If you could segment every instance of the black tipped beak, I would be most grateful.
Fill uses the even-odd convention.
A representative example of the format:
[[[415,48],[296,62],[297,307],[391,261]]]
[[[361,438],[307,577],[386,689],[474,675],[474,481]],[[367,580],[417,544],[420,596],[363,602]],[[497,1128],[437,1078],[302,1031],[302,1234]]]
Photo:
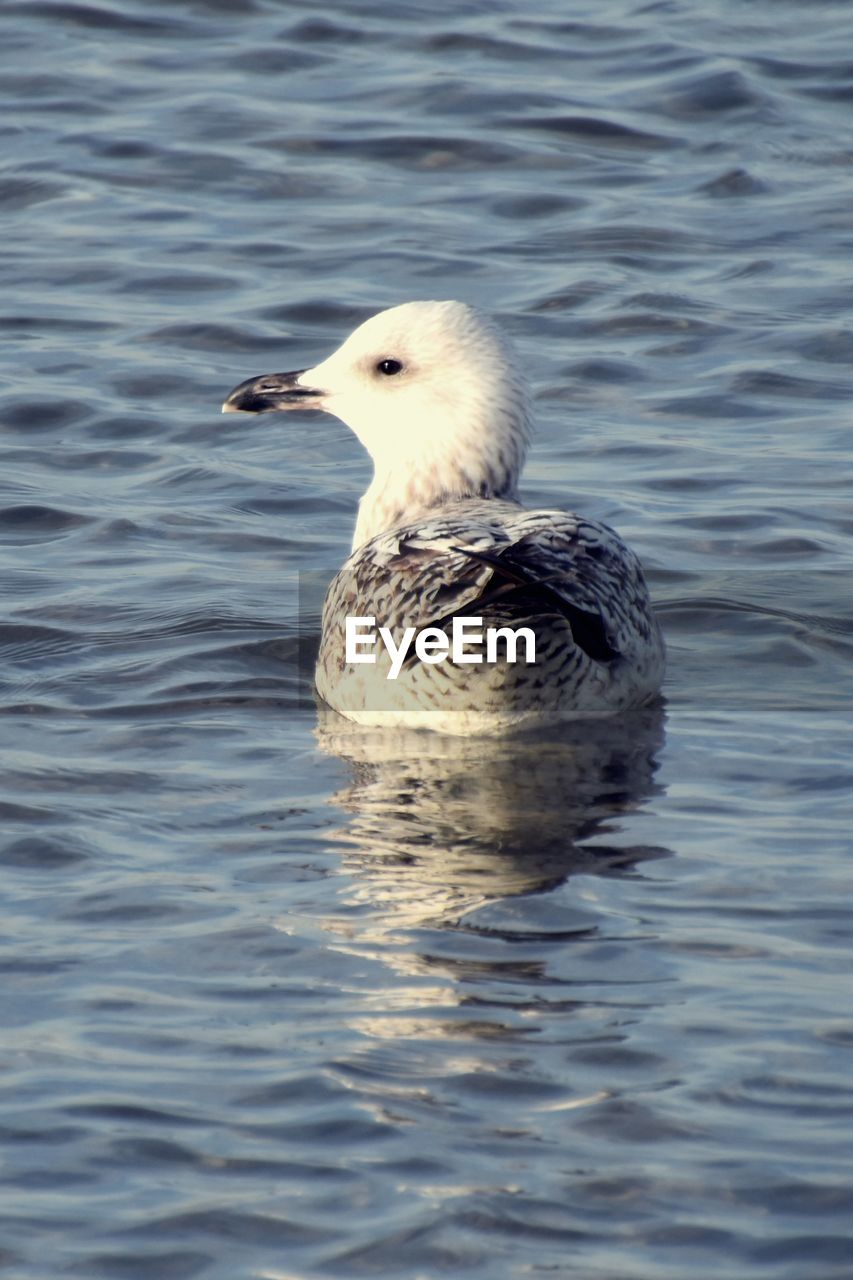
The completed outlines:
[[[297,381],[305,371],[299,370],[291,372],[267,374],[245,380],[231,391],[222,406],[222,413],[237,412],[257,413],[288,410],[304,407],[309,408],[321,408],[320,401],[323,391],[302,385]]]

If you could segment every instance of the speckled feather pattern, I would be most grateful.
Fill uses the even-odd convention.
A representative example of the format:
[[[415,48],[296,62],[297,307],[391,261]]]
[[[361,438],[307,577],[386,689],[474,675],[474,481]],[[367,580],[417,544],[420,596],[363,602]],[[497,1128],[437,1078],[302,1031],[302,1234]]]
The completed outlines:
[[[422,725],[456,733],[508,728],[587,715],[611,714],[649,701],[659,692],[665,653],[639,561],[611,528],[559,510],[527,510],[512,501],[468,499],[437,509],[430,517],[375,536],[352,554],[329,587],[324,609],[322,639],[316,674],[318,691],[331,706],[361,723]],[[531,626],[537,635],[537,662],[458,666],[449,661],[431,666],[415,663],[405,666],[394,683],[386,679],[391,661],[382,649],[375,666],[345,664],[344,621],[346,615],[375,616],[391,628],[397,639],[405,626],[429,627],[451,614],[482,617],[484,626]],[[617,658],[597,663],[578,647],[565,617],[545,602],[536,611],[535,595],[507,604],[481,604],[495,570],[464,553],[468,550],[506,557],[548,585],[571,604],[598,615]]]

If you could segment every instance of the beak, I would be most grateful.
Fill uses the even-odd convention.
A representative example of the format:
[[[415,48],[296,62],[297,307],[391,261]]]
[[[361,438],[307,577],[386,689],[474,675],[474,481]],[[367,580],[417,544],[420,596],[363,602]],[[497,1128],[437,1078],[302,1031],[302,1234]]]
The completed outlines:
[[[320,398],[325,394],[317,389],[301,385],[298,380],[306,370],[268,374],[244,380],[230,392],[222,406],[222,413],[239,412],[258,413],[301,408],[321,408]]]

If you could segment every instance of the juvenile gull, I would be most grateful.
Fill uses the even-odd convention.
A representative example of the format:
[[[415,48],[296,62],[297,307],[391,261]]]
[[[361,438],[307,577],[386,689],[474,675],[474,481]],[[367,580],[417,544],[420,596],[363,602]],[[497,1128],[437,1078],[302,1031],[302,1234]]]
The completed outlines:
[[[373,458],[374,476],[360,503],[351,554],[328,588],[315,681],[324,701],[347,718],[363,724],[426,727],[454,733],[491,732],[594,715],[610,715],[652,701],[660,691],[665,651],[638,558],[607,525],[559,510],[529,510],[520,505],[517,486],[530,435],[530,400],[516,355],[503,333],[480,311],[456,301],[416,301],[381,312],[358,327],[334,353],[311,369],[252,377],[230,392],[222,412],[323,409],[349,426]],[[345,617],[372,617],[399,641],[405,627],[450,629],[454,617],[478,618],[487,627],[530,628],[536,636],[535,663],[503,659],[491,662],[420,661],[410,653],[394,680],[387,679],[392,660],[381,646],[374,664],[346,662]]]

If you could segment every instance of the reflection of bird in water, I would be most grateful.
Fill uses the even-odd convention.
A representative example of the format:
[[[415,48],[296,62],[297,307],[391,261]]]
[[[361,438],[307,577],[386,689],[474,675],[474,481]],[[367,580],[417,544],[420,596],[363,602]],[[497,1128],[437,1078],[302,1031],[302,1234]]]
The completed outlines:
[[[617,874],[662,851],[606,841],[618,828],[618,818],[631,812],[654,792],[655,754],[663,743],[663,712],[652,706],[619,717],[574,723],[545,735],[474,739],[402,730],[364,730],[327,711],[321,716],[318,737],[322,748],[351,762],[353,783],[336,796],[336,803],[351,816],[347,827],[337,833],[337,840],[351,849],[350,868],[357,869],[356,894],[382,913],[390,928],[456,920],[468,910],[499,898],[546,891],[575,873]]]
[[[485,315],[459,302],[409,302],[366,320],[333,354],[312,369],[248,379],[229,394],[222,411],[262,412],[299,408],[327,409],[349,425],[374,458],[374,479],[361,501],[352,553],[328,590],[316,677],[318,690],[329,705],[360,724],[420,726],[464,734],[615,712],[647,703],[659,693],[663,670],[663,645],[637,558],[610,527],[558,510],[527,510],[519,504],[517,486],[531,429],[527,383],[508,341]],[[346,642],[345,618],[372,618],[400,646],[404,633],[425,633],[431,639],[395,673],[388,651],[382,647],[358,660]],[[534,636],[535,657],[522,661],[507,648],[488,650],[456,648],[449,659],[446,640],[454,618],[477,619],[484,632],[525,628]]]

